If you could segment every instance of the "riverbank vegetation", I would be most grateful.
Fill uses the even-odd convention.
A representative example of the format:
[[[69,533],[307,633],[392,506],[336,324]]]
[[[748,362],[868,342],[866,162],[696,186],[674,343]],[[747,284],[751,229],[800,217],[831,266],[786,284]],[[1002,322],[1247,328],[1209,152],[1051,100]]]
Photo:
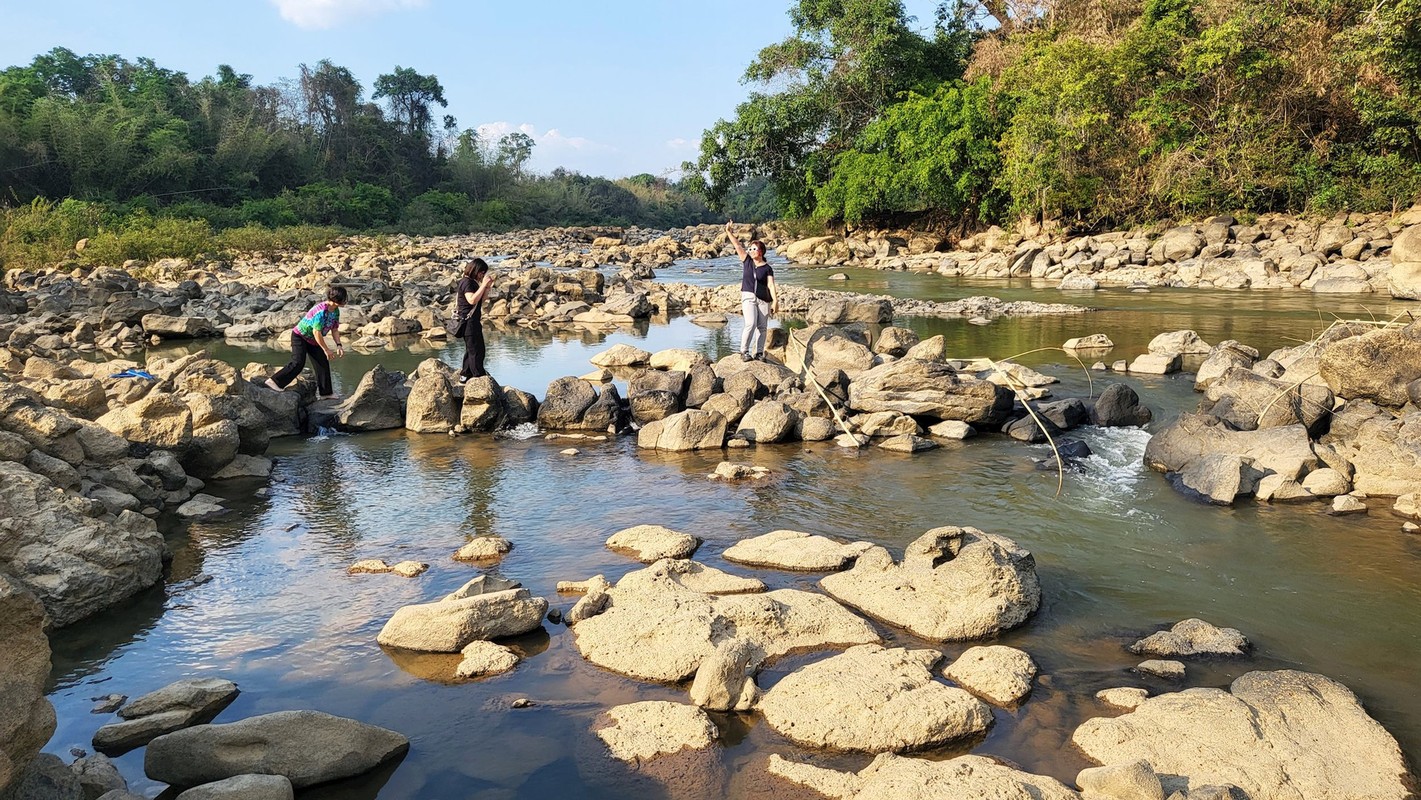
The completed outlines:
[[[744,74],[753,91],[733,116],[704,133],[699,160],[684,167],[711,205],[721,204],[748,176],[767,176],[786,215],[856,225],[925,217],[967,227],[1030,216],[1092,226],[1120,225],[1221,211],[1326,213],[1402,209],[1421,196],[1421,0],[1051,0],[1030,3],[948,0],[939,6],[932,30],[920,33],[897,0],[796,0],[790,11],[794,35],[764,48]]]
[[[665,178],[645,174],[614,180],[558,169],[547,175],[527,170],[536,142],[522,131],[491,139],[438,112],[447,104],[439,79],[402,66],[376,78],[370,95],[349,70],[325,60],[300,67],[298,78],[263,87],[225,64],[213,75],[196,81],[145,58],[77,54],[58,47],[24,65],[0,70],[0,264],[7,268],[51,263],[71,252],[75,241],[90,238],[83,260],[188,256],[230,248],[261,249],[282,246],[313,246],[349,231],[438,235],[558,225],[639,225],[662,228],[717,220],[702,201]]]

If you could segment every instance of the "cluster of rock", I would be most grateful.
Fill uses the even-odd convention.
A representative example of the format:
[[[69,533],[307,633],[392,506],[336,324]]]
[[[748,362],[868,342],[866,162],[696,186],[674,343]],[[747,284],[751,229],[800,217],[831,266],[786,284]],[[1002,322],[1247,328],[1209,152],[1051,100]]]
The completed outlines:
[[[1225,506],[1247,496],[1270,502],[1329,500],[1337,514],[1365,511],[1369,497],[1397,498],[1392,508],[1402,516],[1417,517],[1421,496],[1421,324],[1338,322],[1310,343],[1279,349],[1262,358],[1257,350],[1230,340],[1211,347],[1194,336],[1193,352],[1204,359],[1197,366],[1195,388],[1205,394],[1196,413],[1186,413],[1156,432],[1145,451],[1145,461],[1151,468],[1171,474],[1178,486]]]
[[[295,790],[361,775],[407,753],[410,741],[400,734],[368,724],[315,711],[291,711],[266,714],[222,725],[209,723],[237,697],[238,686],[220,678],[180,680],[125,704],[123,696],[95,712],[115,709],[124,721],[102,726],[94,737],[94,746],[104,754],[82,755],[69,766],[56,756],[45,754],[7,761],[20,749],[37,751],[42,742],[27,735],[8,741],[0,763],[0,797],[28,800],[35,797],[50,800],[142,800],[143,796],[128,792],[128,784],[109,758],[145,745],[144,770],[149,778],[171,785],[170,795],[186,800],[291,800]],[[48,672],[48,648],[44,646],[43,669]],[[49,708],[48,729],[53,730],[53,711]],[[12,706],[0,706],[8,714]]]
[[[860,233],[850,237],[820,236],[781,244],[779,251],[793,262],[938,272],[943,275],[988,278],[1026,277],[1056,282],[1062,290],[1090,291],[1104,285],[1240,288],[1300,288],[1319,293],[1381,293],[1400,299],[1421,300],[1421,206],[1398,215],[1352,213],[1318,221],[1268,213],[1247,224],[1227,215],[1165,229],[1156,227],[1070,237],[1055,229],[1029,224],[1011,232],[995,227],[961,240],[947,253],[948,241],[932,234],[892,231]]]
[[[910,453],[937,447],[935,439],[961,439],[979,432],[1001,432],[1027,442],[1041,442],[1083,424],[1139,425],[1151,419],[1132,390],[1122,385],[1111,386],[1098,398],[1063,398],[1026,407],[1026,403],[1046,397],[1056,379],[1011,362],[947,360],[941,335],[921,342],[913,331],[888,325],[871,340],[865,325],[813,325],[791,332],[773,332],[765,360],[745,361],[733,354],[713,363],[700,352],[676,348],[652,353],[621,343],[591,358],[602,370],[580,378],[569,376],[553,381],[536,412],[538,426],[548,430],[598,431],[636,429],[639,447],[675,451],[713,449],[792,441],[821,441],[837,438],[850,447],[873,441],[887,449]],[[627,380],[627,398],[608,382],[614,371]]]

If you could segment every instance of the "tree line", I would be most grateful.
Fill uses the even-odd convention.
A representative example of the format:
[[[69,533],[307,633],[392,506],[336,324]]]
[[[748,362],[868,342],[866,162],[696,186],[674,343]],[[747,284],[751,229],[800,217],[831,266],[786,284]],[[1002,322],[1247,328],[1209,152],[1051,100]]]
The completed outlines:
[[[442,113],[448,102],[438,78],[401,65],[375,79],[370,95],[350,70],[326,60],[300,66],[298,76],[263,87],[226,64],[196,82],[147,58],[79,54],[57,47],[25,64],[0,70],[0,261],[10,266],[64,254],[78,237],[100,236],[105,257],[137,257],[166,248],[197,252],[214,246],[214,236],[235,229],[226,242],[269,245],[326,240],[343,231],[381,231],[434,235],[552,225],[635,224],[663,228],[716,220],[702,200],[668,179],[647,174],[612,180],[561,169],[538,175],[526,169],[536,141],[519,131],[491,140]],[[301,227],[274,238],[266,232]]]
[[[939,5],[931,29],[919,31],[898,0],[797,0],[791,5],[792,36],[763,48],[743,77],[753,90],[734,116],[704,132],[699,159],[683,165],[689,181],[713,206],[725,203],[750,175],[768,178],[783,213],[850,225],[924,218],[962,227],[1033,217],[1089,228],[1227,211],[1328,212],[1404,208],[1421,196],[1421,0],[948,0]]]

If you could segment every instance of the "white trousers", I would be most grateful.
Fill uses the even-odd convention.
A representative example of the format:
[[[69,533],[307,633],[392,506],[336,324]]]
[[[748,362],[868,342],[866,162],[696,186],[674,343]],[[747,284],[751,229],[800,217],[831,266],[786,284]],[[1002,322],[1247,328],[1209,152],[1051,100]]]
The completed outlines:
[[[767,301],[759,300],[753,292],[741,292],[744,327],[742,334],[740,352],[749,354],[764,353],[767,341],[767,331],[770,309],[770,305]],[[757,330],[759,334],[759,346],[758,351],[751,350],[751,345]]]

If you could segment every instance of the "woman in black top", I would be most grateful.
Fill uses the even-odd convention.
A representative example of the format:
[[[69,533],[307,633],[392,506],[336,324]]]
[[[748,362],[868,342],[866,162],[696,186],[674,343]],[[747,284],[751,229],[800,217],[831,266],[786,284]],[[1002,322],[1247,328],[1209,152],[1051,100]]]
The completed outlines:
[[[493,277],[486,262],[481,258],[475,258],[465,264],[463,275],[456,288],[456,314],[460,321],[459,334],[465,341],[466,349],[458,381],[462,384],[471,378],[484,376],[485,343],[481,323],[481,305],[491,288]]]
[[[742,311],[745,323],[742,335],[740,352],[742,360],[763,360],[767,337],[768,320],[770,315],[778,313],[778,302],[773,269],[765,259],[766,247],[760,239],[752,240],[748,252],[733,232],[733,220],[726,223],[727,234],[742,261],[742,280],[741,287]],[[759,332],[759,346],[752,356],[752,348],[755,332]]]

